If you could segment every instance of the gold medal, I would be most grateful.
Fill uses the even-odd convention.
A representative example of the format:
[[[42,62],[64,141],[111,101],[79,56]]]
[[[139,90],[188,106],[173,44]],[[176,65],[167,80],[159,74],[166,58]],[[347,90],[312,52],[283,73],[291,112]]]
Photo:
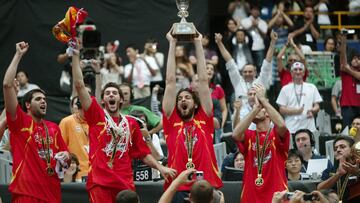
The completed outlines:
[[[255,181],[255,185],[258,186],[262,186],[264,183],[264,179],[263,179],[261,174],[258,174],[258,176]]]
[[[47,174],[50,176],[54,175],[54,169],[50,166],[49,165],[46,169]]]
[[[194,169],[195,168],[195,164],[191,161],[188,161],[186,164],[186,168],[189,169]]]

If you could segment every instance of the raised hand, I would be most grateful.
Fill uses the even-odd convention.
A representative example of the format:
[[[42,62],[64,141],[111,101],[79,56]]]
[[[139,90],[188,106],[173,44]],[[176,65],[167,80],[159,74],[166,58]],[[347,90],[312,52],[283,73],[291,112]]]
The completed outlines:
[[[217,43],[221,43],[223,38],[223,36],[219,33],[215,33],[215,42]]]
[[[29,47],[29,44],[23,41],[21,42],[16,43],[16,53],[21,56],[26,53]]]
[[[173,25],[166,35],[167,40],[170,42],[176,42],[177,41],[176,38],[174,38],[172,34],[174,27],[174,25]]]
[[[270,36],[272,41],[277,41],[278,39],[278,34],[276,32],[272,31],[271,32]]]

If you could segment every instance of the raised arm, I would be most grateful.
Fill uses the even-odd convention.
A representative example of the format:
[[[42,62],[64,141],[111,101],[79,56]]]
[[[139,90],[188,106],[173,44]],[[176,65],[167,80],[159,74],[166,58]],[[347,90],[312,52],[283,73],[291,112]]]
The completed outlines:
[[[283,63],[283,59],[282,59],[285,54],[287,47],[289,43],[288,41],[285,46],[283,46],[277,56],[277,69],[279,73],[283,71],[285,68],[284,64]]]
[[[219,33],[215,33],[215,41],[219,49],[222,56],[226,62],[231,61],[229,60],[233,59],[231,55],[225,47],[222,41],[223,38],[221,34]]]
[[[347,44],[347,40],[346,35],[341,35],[340,40],[341,38],[340,43],[340,68],[343,72],[344,70],[344,68],[347,64],[346,48]]]
[[[205,57],[201,40],[202,40],[202,36],[199,32],[199,36],[196,38],[194,40],[195,49],[197,61],[197,71],[199,79],[199,85],[198,89],[199,97],[201,105],[208,116],[209,116],[213,115],[213,102],[212,102],[210,89],[208,83],[208,74],[207,76]]]
[[[265,58],[267,62],[271,63],[273,55],[274,55],[275,45],[276,42],[278,38],[278,36],[276,32],[272,31],[270,35],[271,36],[271,40],[266,56],[266,58]]]
[[[294,25],[293,21],[291,20],[287,14],[282,11],[280,11],[285,21],[288,25],[289,27],[293,27]]]
[[[83,108],[85,111],[88,110],[91,104],[91,100],[90,95],[86,88],[83,80],[83,76],[82,71],[80,67],[80,64],[79,51],[75,49],[72,58],[72,69],[73,83],[75,84],[75,88],[77,92],[81,103]]]
[[[3,92],[4,96],[5,108],[8,113],[10,113],[12,119],[14,120],[16,116],[16,109],[18,104],[17,95],[14,86],[14,80],[16,76],[18,65],[22,57],[27,51],[29,47],[28,43],[24,42],[20,42],[16,44],[16,52],[7,70],[6,71],[5,76],[3,82]]]
[[[171,34],[171,33],[173,29],[172,27],[171,30],[167,33],[166,38],[168,39],[169,43],[169,47],[167,63],[166,78],[166,83],[164,95],[162,104],[165,115],[168,117],[170,116],[174,108],[176,101],[176,71],[175,54],[176,40]]]
[[[268,26],[268,30],[272,29],[272,28],[277,20],[280,16],[281,15],[280,10],[278,10],[275,16],[269,21]]]
[[[233,133],[232,137],[236,140],[242,142],[244,141],[245,136],[244,134],[245,132],[248,128],[253,120],[262,108],[262,107],[257,98],[256,96],[255,99],[255,103],[252,109],[240,122],[240,119],[237,125],[236,124],[234,131],[233,129]]]
[[[265,89],[262,85],[258,84],[254,84],[254,88],[256,93],[256,96],[260,103],[265,109],[270,118],[270,119],[277,127],[277,132],[282,139],[284,137],[287,130],[284,119],[283,118],[277,110],[269,103],[267,98],[265,96]]]

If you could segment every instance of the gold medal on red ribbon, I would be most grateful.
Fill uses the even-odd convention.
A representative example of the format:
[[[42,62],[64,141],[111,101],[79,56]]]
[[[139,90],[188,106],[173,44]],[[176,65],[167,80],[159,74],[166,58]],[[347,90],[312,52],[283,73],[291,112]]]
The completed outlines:
[[[50,166],[49,165],[46,169],[47,174],[50,176],[54,175],[54,173],[55,173],[53,168]]]
[[[264,183],[264,179],[263,179],[261,174],[258,174],[258,176],[255,181],[255,185],[258,186],[262,186]]]
[[[186,169],[194,169],[195,167],[195,165],[191,160],[187,162],[186,165]]]

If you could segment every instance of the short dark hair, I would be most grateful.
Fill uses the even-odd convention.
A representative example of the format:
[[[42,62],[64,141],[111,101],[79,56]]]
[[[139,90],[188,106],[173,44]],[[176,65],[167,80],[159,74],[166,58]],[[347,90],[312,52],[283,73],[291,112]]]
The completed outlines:
[[[28,78],[26,79],[29,79],[29,75],[28,74],[25,70],[21,69],[17,71],[16,75],[17,77],[17,74],[21,72],[25,74],[24,75]]]
[[[105,90],[110,87],[113,87],[117,89],[119,93],[120,97],[120,98],[124,99],[124,97],[122,93],[121,89],[120,89],[118,84],[113,82],[110,82],[106,84],[105,85],[103,88],[101,92],[101,99],[105,98],[104,97]]]
[[[195,104],[199,107],[195,109],[194,114],[194,115],[198,112],[198,108],[199,109],[201,105],[200,100],[196,93],[192,90],[189,88],[183,88],[179,90],[176,96],[176,108],[177,110],[178,99],[177,99],[179,95],[183,92],[187,92],[191,94]]]
[[[290,149],[288,153],[288,158],[287,158],[288,160],[293,157],[298,158],[300,159],[303,164],[304,161],[303,156],[301,154],[298,150],[294,149]]]
[[[45,91],[41,90],[43,89],[36,88],[36,89],[31,90],[28,92],[23,96],[21,106],[23,111],[26,112],[27,112],[26,103],[31,103],[31,101],[33,97],[34,94],[37,93],[41,93],[45,95]]]
[[[349,147],[352,147],[353,146],[355,142],[354,142],[353,138],[352,138],[348,136],[340,136],[336,137],[334,141],[333,146],[335,149],[335,145],[338,141],[342,140],[346,141],[349,145]]]
[[[131,43],[125,46],[125,50],[129,48],[131,48],[135,50],[140,50],[138,46],[134,43]]]
[[[209,203],[212,201],[213,197],[213,193],[214,189],[207,180],[200,180],[200,181],[196,181],[192,186],[190,191],[191,197],[192,200],[196,203]]]
[[[136,192],[135,192],[131,190],[122,190],[124,191],[120,191],[116,196],[116,203],[139,203],[139,198]]]

